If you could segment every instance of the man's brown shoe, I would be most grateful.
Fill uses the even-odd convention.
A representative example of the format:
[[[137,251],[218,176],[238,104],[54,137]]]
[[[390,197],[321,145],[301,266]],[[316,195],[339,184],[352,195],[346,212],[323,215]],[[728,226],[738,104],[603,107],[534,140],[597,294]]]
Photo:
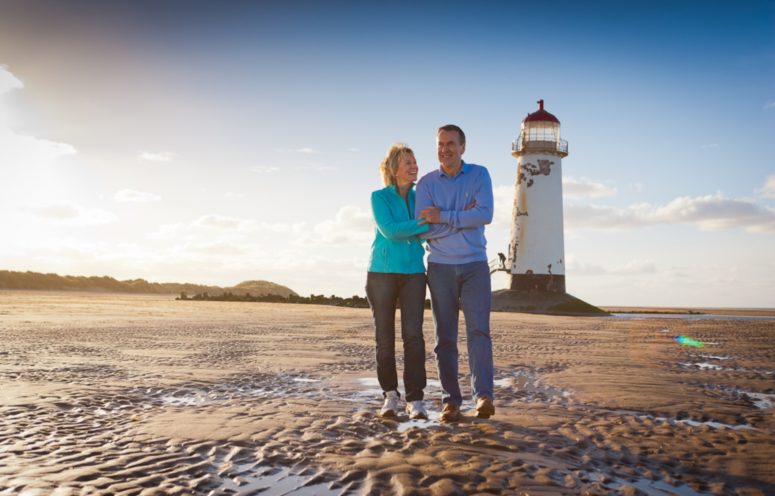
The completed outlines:
[[[478,398],[476,406],[477,417],[479,418],[486,419],[490,417],[495,414],[495,409],[493,403],[491,399],[485,396]]]
[[[440,422],[448,423],[449,422],[456,422],[463,418],[459,407],[451,403],[445,403],[439,418]]]

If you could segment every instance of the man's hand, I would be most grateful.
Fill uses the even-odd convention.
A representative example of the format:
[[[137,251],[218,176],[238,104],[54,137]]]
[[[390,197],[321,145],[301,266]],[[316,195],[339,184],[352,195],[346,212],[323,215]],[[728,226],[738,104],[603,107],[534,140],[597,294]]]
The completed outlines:
[[[472,209],[476,207],[476,199],[473,199],[471,203],[467,205],[464,209],[465,211]]]
[[[438,207],[428,207],[420,211],[419,216],[420,218],[424,219],[427,223],[432,224],[436,224],[440,223],[440,211]]]

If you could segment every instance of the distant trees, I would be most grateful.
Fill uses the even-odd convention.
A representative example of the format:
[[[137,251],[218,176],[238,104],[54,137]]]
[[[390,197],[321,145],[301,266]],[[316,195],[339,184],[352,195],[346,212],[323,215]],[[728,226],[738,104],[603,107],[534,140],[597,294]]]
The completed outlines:
[[[198,301],[218,301],[251,302],[290,303],[305,304],[314,304],[338,306],[357,308],[369,308],[368,299],[355,295],[348,298],[344,298],[334,295],[327,297],[323,295],[318,295],[312,294],[308,297],[301,296],[294,294],[285,297],[273,294],[267,295],[253,296],[249,294],[234,294],[230,292],[226,292],[219,295],[210,296],[205,292],[189,297],[185,292],[181,292],[180,296],[175,300]]]

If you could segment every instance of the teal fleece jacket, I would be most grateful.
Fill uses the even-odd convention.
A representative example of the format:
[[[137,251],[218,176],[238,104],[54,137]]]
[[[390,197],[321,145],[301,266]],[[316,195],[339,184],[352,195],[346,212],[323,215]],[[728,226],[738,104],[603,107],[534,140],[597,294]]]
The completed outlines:
[[[373,192],[371,198],[372,213],[376,224],[375,237],[372,247],[368,272],[413,274],[425,272],[423,242],[417,235],[428,231],[428,224],[419,224],[420,220],[414,218],[415,202],[415,192],[413,186],[408,192],[408,204],[397,191],[396,186],[392,185]]]

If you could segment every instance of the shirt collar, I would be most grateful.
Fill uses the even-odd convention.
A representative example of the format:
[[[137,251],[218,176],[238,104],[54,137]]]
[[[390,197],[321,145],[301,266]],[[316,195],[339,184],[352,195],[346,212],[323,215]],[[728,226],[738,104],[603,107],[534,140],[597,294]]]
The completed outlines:
[[[451,177],[453,178],[458,176],[458,175],[466,173],[469,169],[469,165],[463,161],[461,161],[462,164],[460,169],[456,175],[454,176],[450,176],[444,172],[444,170],[440,165],[439,168],[440,174],[445,177]]]

